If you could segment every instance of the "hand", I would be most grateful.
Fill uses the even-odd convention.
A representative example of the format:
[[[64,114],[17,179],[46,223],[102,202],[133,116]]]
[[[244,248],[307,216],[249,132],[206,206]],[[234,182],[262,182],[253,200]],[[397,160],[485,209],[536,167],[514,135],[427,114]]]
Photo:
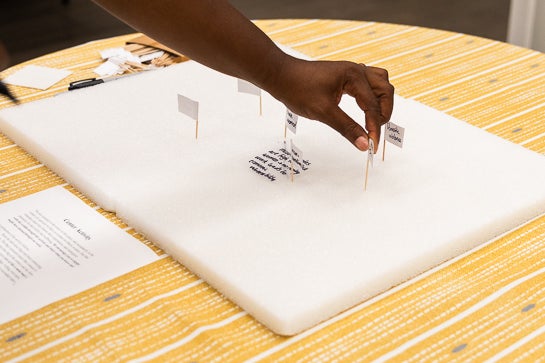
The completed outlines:
[[[193,0],[159,2],[160,6],[150,0],[94,0],[129,24],[160,42],[209,67],[232,76],[245,79],[267,91],[294,112],[308,118],[321,121],[335,129],[362,151],[368,150],[368,137],[373,139],[376,152],[380,138],[381,126],[389,120],[392,111],[394,90],[388,79],[387,71],[350,62],[306,61],[289,56],[282,51],[258,28],[238,11],[226,0],[207,1]],[[343,93],[350,94],[365,113],[365,125],[367,132],[338,107]]]
[[[394,88],[388,81],[387,71],[350,62],[306,61],[289,56],[282,51],[258,28],[226,0],[207,1],[195,0],[153,2],[148,0],[93,0],[138,30],[143,32],[160,42],[209,67],[232,76],[244,79],[267,91],[294,112],[308,118],[321,121],[335,129],[362,151],[368,150],[368,137],[373,139],[376,153],[380,139],[381,126],[388,121],[392,113]],[[365,125],[367,132],[338,107],[343,93],[350,94],[365,113]]]
[[[363,151],[368,150],[368,137],[373,138],[376,153],[380,139],[381,126],[390,120],[393,104],[394,87],[389,83],[387,71],[383,69],[344,61],[305,61],[290,57],[282,66],[278,75],[274,77],[268,90],[291,110],[297,114],[310,119],[321,121],[336,130],[358,148]],[[365,130],[342,110],[338,106],[343,94],[347,94],[355,98],[358,105],[365,113]]]

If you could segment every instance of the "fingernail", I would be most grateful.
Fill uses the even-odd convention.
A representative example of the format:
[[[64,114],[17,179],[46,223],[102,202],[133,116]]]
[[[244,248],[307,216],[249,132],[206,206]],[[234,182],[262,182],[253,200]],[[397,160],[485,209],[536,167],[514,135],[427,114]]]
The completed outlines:
[[[368,141],[365,137],[361,136],[357,138],[354,143],[357,148],[362,151],[367,151],[369,147]]]

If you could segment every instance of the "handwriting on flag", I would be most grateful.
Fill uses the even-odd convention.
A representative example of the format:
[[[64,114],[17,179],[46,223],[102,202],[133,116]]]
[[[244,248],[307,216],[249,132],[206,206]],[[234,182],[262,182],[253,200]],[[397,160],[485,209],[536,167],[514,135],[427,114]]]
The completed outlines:
[[[404,134],[404,128],[395,124],[392,122],[387,122],[386,125],[385,140],[401,148],[402,148],[403,144]]]
[[[290,138],[290,144],[291,156],[294,167],[295,168],[299,170],[305,170],[305,168],[303,160],[303,152],[296,146],[294,142]]]
[[[373,167],[374,151],[374,143],[373,139],[369,138],[368,140],[369,140],[368,160],[372,167]]]
[[[253,159],[249,160],[249,166],[252,171],[271,181],[276,181],[279,174],[289,179],[292,173],[292,167],[293,169],[293,174],[297,175],[308,170],[311,164],[309,160],[304,160],[303,155],[300,149],[296,147],[294,149],[288,142],[284,141],[274,148],[254,157]]]
[[[291,149],[291,143],[285,140],[283,142],[283,148],[279,149],[282,153],[280,157],[282,161],[281,166],[282,164],[282,172],[286,177],[290,178],[293,173],[293,165]]]
[[[297,123],[298,121],[298,116],[294,113],[288,109],[286,109],[286,126],[292,133],[296,134]]]

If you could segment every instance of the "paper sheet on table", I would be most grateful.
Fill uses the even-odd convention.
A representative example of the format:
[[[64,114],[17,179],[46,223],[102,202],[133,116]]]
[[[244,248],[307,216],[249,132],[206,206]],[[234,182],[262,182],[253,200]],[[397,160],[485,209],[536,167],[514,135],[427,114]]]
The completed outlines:
[[[149,248],[113,224],[62,187],[56,187],[0,205],[0,292],[2,303],[0,311],[0,324],[4,323],[61,299],[87,289],[157,260],[158,256]]]
[[[112,76],[117,74],[121,74],[125,71],[114,61],[116,60],[108,60],[100,65],[100,66],[94,69],[93,72],[102,77]]]
[[[25,67],[4,79],[3,81],[8,84],[44,90],[48,89],[56,83],[73,73],[70,71],[40,66],[30,65]]]

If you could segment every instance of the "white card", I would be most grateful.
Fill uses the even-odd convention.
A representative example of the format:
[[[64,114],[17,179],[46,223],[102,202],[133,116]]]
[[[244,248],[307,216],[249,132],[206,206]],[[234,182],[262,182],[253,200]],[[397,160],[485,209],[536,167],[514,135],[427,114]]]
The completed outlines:
[[[92,71],[102,77],[112,76],[118,74],[120,74],[124,72],[122,68],[117,64],[114,61],[108,60]]]
[[[72,73],[71,71],[52,68],[48,67],[29,65],[14,73],[3,80],[6,83],[14,85],[45,90],[52,86]]]
[[[0,205],[0,296],[2,296],[2,307],[0,311],[0,324],[16,318],[49,304],[95,286],[157,260],[159,257],[148,247],[110,222],[71,193],[62,187],[54,187],[41,192]]]
[[[126,50],[122,48],[110,48],[100,51],[100,52],[102,59],[107,59],[116,58],[125,61],[129,61],[139,63],[141,62],[140,57],[137,56]]]
[[[120,47],[115,47],[117,48],[109,48],[99,51],[100,54],[102,59],[106,59],[117,56],[122,55],[126,52],[127,52],[124,48]]]

